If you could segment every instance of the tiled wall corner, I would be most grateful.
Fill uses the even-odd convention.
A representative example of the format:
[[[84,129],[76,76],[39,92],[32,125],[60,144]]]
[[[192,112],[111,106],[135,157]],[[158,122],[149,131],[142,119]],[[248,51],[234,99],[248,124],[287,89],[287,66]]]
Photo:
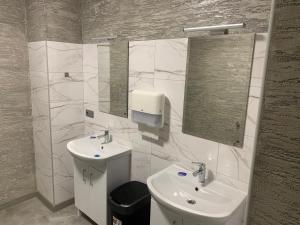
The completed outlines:
[[[53,179],[52,156],[51,143],[50,124],[49,101],[49,87],[47,67],[47,56],[46,41],[41,41],[39,42],[32,42],[28,43],[29,61],[30,69],[31,91],[32,108],[33,126],[33,134],[35,154],[36,181],[37,185],[37,189],[49,202],[53,202]]]
[[[47,41],[49,85],[51,129],[52,139],[53,166],[54,176],[54,203],[56,205],[72,198],[73,198],[73,160],[66,148],[66,144],[71,140],[82,136],[84,132],[83,94],[82,52],[82,44],[77,44],[54,42]]]
[[[82,54],[82,44],[63,43],[59,42],[41,41],[43,42],[32,42],[28,44],[32,93],[32,106],[34,130],[34,140],[36,160],[36,171],[38,191],[52,204],[56,205],[73,198],[73,160],[66,148],[67,141],[80,137],[84,134],[83,91]]]

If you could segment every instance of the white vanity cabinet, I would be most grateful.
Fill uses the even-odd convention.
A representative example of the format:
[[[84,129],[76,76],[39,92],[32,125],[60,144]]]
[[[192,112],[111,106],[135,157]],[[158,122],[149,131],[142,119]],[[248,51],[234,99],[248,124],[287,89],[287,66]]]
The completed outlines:
[[[105,225],[109,224],[109,209],[108,198],[109,194],[113,189],[122,184],[130,180],[130,154],[126,154],[117,158],[114,158],[100,162],[86,161],[78,159],[74,159],[74,179],[75,201],[75,205],[78,209],[89,217],[95,222],[100,225]]]
[[[151,199],[151,210],[150,225],[182,225],[182,219],[181,215],[176,214],[176,213],[169,210],[158,204],[155,200]]]
[[[74,189],[75,201],[76,207],[80,209],[82,212],[87,213],[89,209],[89,201],[86,200],[89,198],[90,188],[88,177],[89,169],[89,165],[79,160],[74,160]]]

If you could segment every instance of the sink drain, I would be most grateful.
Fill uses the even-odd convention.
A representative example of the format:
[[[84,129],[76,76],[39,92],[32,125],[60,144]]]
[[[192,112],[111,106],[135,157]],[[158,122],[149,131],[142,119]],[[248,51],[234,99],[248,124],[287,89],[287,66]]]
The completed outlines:
[[[192,204],[196,204],[196,201],[191,199],[188,199],[187,202],[188,203],[194,205]]]

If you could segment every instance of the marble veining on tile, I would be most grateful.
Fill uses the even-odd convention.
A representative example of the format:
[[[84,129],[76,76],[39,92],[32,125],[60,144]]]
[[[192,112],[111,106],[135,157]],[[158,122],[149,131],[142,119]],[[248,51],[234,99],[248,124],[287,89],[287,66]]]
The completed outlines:
[[[33,127],[33,134],[35,157],[36,182],[39,193],[50,202],[53,202],[53,171],[52,162],[51,139],[50,128],[51,130],[49,107],[50,107],[49,98],[49,83],[47,69],[47,63],[46,44],[45,40],[40,42],[32,42],[28,43],[29,60],[30,68],[31,92],[32,107]]]
[[[82,72],[82,45],[80,44],[67,43],[59,42],[47,41],[48,63],[48,68],[49,72],[71,72],[75,73],[78,72]]]
[[[207,163],[211,176],[220,177],[224,182],[247,191],[250,177],[252,158],[254,150],[253,145],[255,138],[255,131],[258,107],[260,89],[258,93],[255,88],[260,86],[263,79],[263,70],[265,46],[266,41],[265,34],[257,34],[257,39],[253,65],[252,77],[257,79],[256,82],[251,81],[251,89],[248,101],[256,100],[254,104],[251,103],[248,109],[245,142],[245,148],[234,148],[211,141],[183,134],[181,130],[182,128],[182,121],[185,80],[185,63],[177,63],[173,68],[170,62],[184,60],[184,57],[187,53],[187,39],[175,39],[152,41],[135,41],[129,43],[129,88],[128,92],[129,98],[129,119],[120,118],[105,113],[97,112],[97,97],[98,91],[97,83],[98,78],[97,73],[97,62],[84,63],[83,67],[83,71],[89,71],[84,73],[84,108],[94,110],[95,114],[95,119],[85,118],[85,132],[89,134],[102,131],[108,128],[112,133],[115,140],[122,141],[131,145],[133,149],[132,172],[132,179],[143,181],[145,182],[148,176],[173,163],[178,163],[188,169],[196,169],[191,164],[192,161],[202,161]],[[130,92],[135,89],[139,89],[160,91],[166,94],[167,100],[166,104],[167,110],[165,128],[158,132],[159,141],[155,141],[147,139],[147,132],[143,131],[135,124],[131,122],[130,115]],[[84,60],[94,54],[97,44],[84,44],[83,51]],[[157,60],[156,57],[160,57],[159,70],[156,64]],[[164,51],[157,51],[158,46],[163,46]],[[93,68],[94,72],[89,68]]]
[[[84,115],[83,110],[84,88],[82,68],[82,45],[69,43],[51,42],[47,42],[48,52],[48,60],[49,92],[49,100],[51,128],[52,157],[53,163],[54,201],[55,206],[74,197],[73,176],[73,160],[66,148],[67,143],[71,140],[81,137],[84,132]]]
[[[71,140],[82,136],[84,132],[84,115],[83,110],[84,100],[82,64],[82,45],[69,43],[63,43],[47,41],[40,42],[32,42],[28,44],[30,66],[32,101],[34,133],[34,140],[36,160],[36,169],[38,190],[51,204],[56,205],[73,198],[73,161],[66,148],[66,144]]]

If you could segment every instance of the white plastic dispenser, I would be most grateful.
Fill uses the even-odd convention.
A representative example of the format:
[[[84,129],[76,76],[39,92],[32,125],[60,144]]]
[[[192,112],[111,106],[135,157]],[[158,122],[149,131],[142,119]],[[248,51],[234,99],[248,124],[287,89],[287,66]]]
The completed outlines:
[[[132,119],[133,122],[138,123],[144,124],[148,126],[158,128],[162,128],[164,124],[164,112],[165,98],[164,94],[156,92],[145,91],[141,90],[133,90],[132,93],[131,101]]]

